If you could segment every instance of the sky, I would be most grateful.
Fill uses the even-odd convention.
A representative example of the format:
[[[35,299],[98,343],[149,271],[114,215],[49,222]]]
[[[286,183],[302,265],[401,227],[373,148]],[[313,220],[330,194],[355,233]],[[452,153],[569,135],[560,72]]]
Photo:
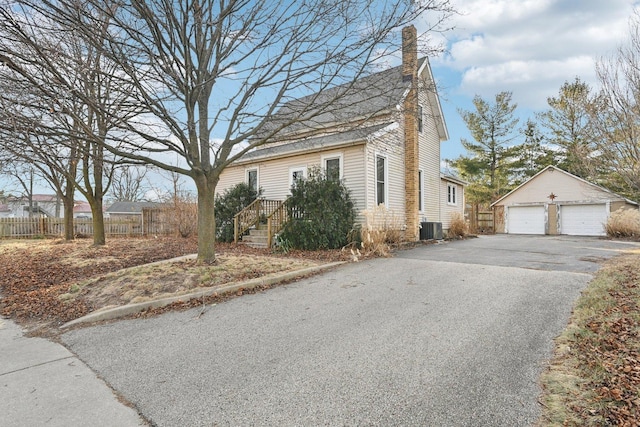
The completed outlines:
[[[512,91],[521,125],[536,112],[546,110],[548,97],[557,95],[562,84],[578,77],[596,89],[598,85],[595,73],[595,63],[601,58],[612,55],[628,34],[628,21],[634,7],[640,5],[640,1],[625,0],[450,0],[459,13],[446,23],[454,29],[443,34],[430,34],[431,42],[443,45],[446,49],[444,54],[430,59],[449,133],[449,140],[442,143],[442,159],[452,159],[466,153],[460,142],[461,138],[471,139],[458,109],[473,111],[471,101],[476,94],[489,101],[500,91]],[[419,34],[424,33],[429,26],[427,15],[415,23]]]
[[[442,142],[442,159],[452,159],[466,153],[460,142],[461,138],[471,139],[457,109],[475,111],[471,102],[476,94],[488,101],[493,101],[496,94],[502,91],[511,91],[522,126],[528,117],[534,118],[534,113],[548,109],[546,98],[557,95],[562,84],[578,77],[594,89],[598,88],[595,67],[596,61],[612,56],[628,35],[628,21],[635,5],[639,5],[640,1],[620,0],[451,0],[459,13],[447,23],[455,29],[442,35],[434,35],[431,41],[444,44],[446,52],[438,57],[430,59],[450,137],[448,142]],[[427,28],[427,16],[415,25],[420,35]]]

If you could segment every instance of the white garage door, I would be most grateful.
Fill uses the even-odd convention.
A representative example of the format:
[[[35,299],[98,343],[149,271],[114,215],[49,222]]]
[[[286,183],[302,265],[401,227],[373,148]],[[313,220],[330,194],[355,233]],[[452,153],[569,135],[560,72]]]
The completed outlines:
[[[605,235],[604,224],[607,220],[607,209],[606,204],[591,204],[587,205],[560,205],[560,234],[573,235],[596,236]]]
[[[513,234],[545,234],[545,217],[544,206],[513,206],[508,208],[507,223],[507,232]]]

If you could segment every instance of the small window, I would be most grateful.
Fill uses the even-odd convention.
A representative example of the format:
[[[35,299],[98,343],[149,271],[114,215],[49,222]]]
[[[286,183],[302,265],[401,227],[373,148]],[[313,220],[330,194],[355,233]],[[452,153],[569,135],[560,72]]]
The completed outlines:
[[[376,156],[376,204],[386,204],[386,158],[382,156]]]
[[[418,208],[419,206],[419,211],[424,211],[423,202],[423,171],[419,169],[418,174],[418,185],[419,201]]]
[[[418,107],[418,114],[417,119],[418,131],[421,133],[423,130],[423,108],[420,104]]]
[[[251,170],[247,170],[247,183],[249,187],[253,189],[257,194],[258,188],[258,170],[256,169],[249,169]]]
[[[447,204],[452,205],[457,205],[456,185],[452,184],[448,184],[447,189]]]
[[[305,179],[306,177],[307,170],[306,166],[301,166],[299,167],[291,167],[289,170],[289,184],[290,188],[294,186],[297,182]]]
[[[339,181],[341,176],[340,165],[340,158],[331,158],[325,160],[325,172],[327,179],[335,181]]]

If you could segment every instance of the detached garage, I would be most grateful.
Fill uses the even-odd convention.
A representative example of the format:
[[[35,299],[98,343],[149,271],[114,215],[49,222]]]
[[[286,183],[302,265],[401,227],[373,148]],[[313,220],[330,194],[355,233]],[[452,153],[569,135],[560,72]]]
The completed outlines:
[[[604,226],[611,212],[620,209],[638,209],[638,204],[558,168],[553,166],[549,166],[493,204],[496,232],[516,234],[552,234],[595,236],[605,235]]]

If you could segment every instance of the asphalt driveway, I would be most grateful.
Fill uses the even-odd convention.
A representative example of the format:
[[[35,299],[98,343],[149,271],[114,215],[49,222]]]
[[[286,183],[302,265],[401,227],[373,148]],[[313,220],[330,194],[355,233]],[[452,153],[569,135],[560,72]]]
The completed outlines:
[[[640,249],[640,244],[633,242],[615,241],[603,238],[571,236],[504,235],[482,236],[460,242],[442,243],[434,247],[427,246],[413,250],[399,252],[397,256],[402,258],[430,260],[496,266],[515,267],[541,270],[592,273],[598,270],[602,262],[627,250]]]
[[[61,340],[156,426],[264,425],[497,426],[529,426],[539,416],[537,379],[552,349],[552,340],[565,327],[573,303],[602,259],[639,246],[595,239],[512,236],[494,236],[404,250],[395,257],[350,264],[321,275],[255,295],[248,295],[214,306],[142,320],[130,320],[70,331]]]

